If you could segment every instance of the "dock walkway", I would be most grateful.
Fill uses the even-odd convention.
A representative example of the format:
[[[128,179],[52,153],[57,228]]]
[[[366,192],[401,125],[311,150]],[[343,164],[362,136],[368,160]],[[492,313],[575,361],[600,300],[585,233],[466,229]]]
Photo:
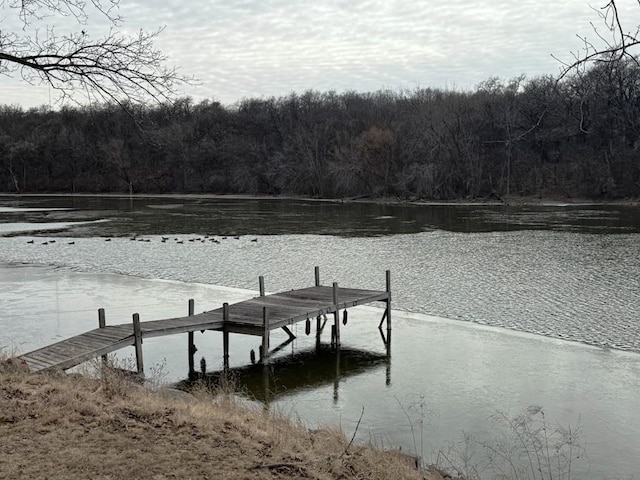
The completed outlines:
[[[388,338],[391,330],[390,309],[391,294],[390,285],[390,273],[387,272],[385,291],[339,288],[337,282],[331,287],[319,285],[319,272],[316,266],[316,286],[268,295],[264,295],[264,279],[260,277],[260,296],[251,299],[198,314],[193,313],[193,301],[189,301],[189,316],[140,322],[138,314],[134,314],[132,323],[109,326],[105,325],[103,309],[99,311],[99,328],[16,357],[33,372],[57,369],[66,370],[87,361],[113,352],[129,346],[135,346],[138,373],[143,372],[142,351],[142,339],[184,333],[189,333],[190,374],[193,369],[193,355],[196,349],[193,344],[193,332],[210,330],[223,332],[224,365],[228,368],[228,333],[235,333],[262,336],[260,360],[266,364],[269,358],[269,331],[282,328],[289,334],[291,339],[295,338],[288,327],[302,321],[307,321],[307,333],[310,327],[310,319],[316,319],[316,334],[319,342],[322,326],[319,318],[334,314],[331,342],[340,346],[340,332],[339,311],[356,306],[380,301],[386,303],[386,309],[380,327],[386,318]]]

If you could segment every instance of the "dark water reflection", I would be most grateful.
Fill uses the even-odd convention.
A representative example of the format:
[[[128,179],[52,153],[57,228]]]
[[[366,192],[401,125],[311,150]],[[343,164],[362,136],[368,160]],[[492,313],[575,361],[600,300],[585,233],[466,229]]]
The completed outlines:
[[[208,387],[214,391],[229,384],[233,384],[233,390],[243,392],[251,398],[268,404],[276,398],[299,393],[303,390],[310,390],[329,385],[333,386],[334,402],[339,398],[339,384],[347,378],[367,372],[371,372],[385,367],[390,368],[390,358],[383,354],[352,348],[341,348],[337,350],[323,343],[319,348],[275,358],[267,368],[259,364],[231,368],[228,372],[219,371],[203,375],[198,373],[194,379],[180,382],[177,387],[188,391],[195,384],[204,380]]]
[[[640,233],[640,219],[638,207],[626,205],[577,205],[565,204],[525,206],[515,206],[472,204],[448,205],[353,203],[276,199],[250,199],[175,197],[133,197],[57,196],[46,197],[26,196],[0,197],[0,206],[20,208],[61,208],[69,210],[0,212],[0,222],[73,222],[109,219],[108,224],[78,226],[65,232],[64,236],[112,236],[176,234],[247,235],[314,234],[360,237],[415,233],[433,230],[445,230],[455,232],[482,232],[520,230],[549,230],[591,233]]]

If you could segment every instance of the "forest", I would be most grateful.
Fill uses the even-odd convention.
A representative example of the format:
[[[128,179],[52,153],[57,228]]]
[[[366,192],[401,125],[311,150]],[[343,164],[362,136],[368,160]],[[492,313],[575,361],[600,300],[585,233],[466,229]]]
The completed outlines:
[[[212,100],[195,103],[188,97],[154,106],[130,104],[124,109],[115,104],[22,110],[15,106],[0,106],[0,191],[19,193],[193,193],[291,195],[325,198],[373,197],[446,200],[516,197],[615,199],[640,196],[640,65],[634,57],[605,58],[560,79],[550,76],[504,80],[490,78],[470,91],[421,88],[408,91],[348,92],[341,93],[309,91],[276,98],[248,98],[228,107]]]

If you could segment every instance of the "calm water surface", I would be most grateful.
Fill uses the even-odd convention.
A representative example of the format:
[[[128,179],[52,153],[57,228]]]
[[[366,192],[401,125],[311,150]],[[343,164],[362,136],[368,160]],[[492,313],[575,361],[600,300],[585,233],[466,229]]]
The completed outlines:
[[[640,385],[640,302],[639,207],[624,206],[547,206],[508,208],[500,206],[401,206],[290,201],[175,198],[123,199],[92,197],[8,197],[0,199],[0,264],[51,266],[3,268],[0,272],[2,302],[0,343],[27,350],[93,327],[96,308],[105,306],[110,323],[125,323],[135,310],[148,319],[183,314],[189,297],[204,309],[254,296],[259,274],[265,276],[269,292],[311,285],[314,265],[320,265],[323,283],[383,289],[385,269],[392,270],[395,317],[392,360],[388,362],[376,327],[382,312],[371,307],[354,314],[344,334],[345,350],[341,359],[314,355],[313,341],[304,336],[281,352],[280,373],[269,386],[274,407],[294,411],[308,422],[341,423],[346,432],[352,431],[364,406],[365,410],[359,436],[421,452],[430,460],[445,443],[459,441],[463,431],[483,436],[495,431],[487,418],[498,409],[513,414],[532,404],[542,405],[553,421],[564,425],[580,423],[587,436],[588,463],[581,466],[582,478],[640,478],[636,451],[640,451],[637,389]],[[170,380],[183,378],[185,338],[144,342],[149,361],[166,362]],[[249,350],[257,347],[256,339],[232,338],[232,365],[245,373]],[[218,339],[211,331],[201,351],[211,370],[220,364]],[[417,447],[410,432],[410,421],[422,425],[427,440]],[[252,386],[259,397],[260,379]],[[466,321],[438,320],[430,315]]]

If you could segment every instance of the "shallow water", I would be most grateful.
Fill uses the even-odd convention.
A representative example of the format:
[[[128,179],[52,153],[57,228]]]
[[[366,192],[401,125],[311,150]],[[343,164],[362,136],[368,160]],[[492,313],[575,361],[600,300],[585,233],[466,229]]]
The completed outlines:
[[[273,400],[272,407],[295,412],[308,423],[340,423],[349,435],[365,407],[359,437],[422,452],[430,461],[448,441],[459,441],[463,431],[486,437],[496,431],[487,418],[497,410],[513,414],[532,404],[542,405],[552,421],[564,425],[580,423],[585,434],[589,464],[582,464],[578,478],[630,478],[640,470],[637,458],[639,357],[640,345],[640,265],[638,207],[551,206],[508,209],[487,206],[435,207],[354,206],[306,202],[277,202],[177,199],[52,198],[0,199],[0,220],[6,233],[19,223],[40,224],[44,231],[0,237],[0,264],[48,265],[59,268],[17,267],[0,269],[0,344],[25,351],[96,326],[97,308],[106,307],[108,323],[125,323],[138,311],[143,320],[185,314],[187,298],[196,298],[196,312],[254,296],[258,275],[264,275],[268,292],[312,285],[314,265],[320,265],[322,282],[382,290],[386,268],[392,270],[394,330],[391,362],[359,362],[357,356],[338,366],[338,377],[330,378],[331,367],[306,387],[286,385],[288,390]],[[186,375],[186,338],[179,336],[145,341],[146,364],[166,364],[167,379],[178,380]],[[376,326],[382,311],[368,308],[351,317],[343,338],[348,349],[385,354]],[[210,370],[219,367],[221,339],[210,331],[195,338]],[[244,367],[260,339],[232,335],[231,366]],[[280,354],[313,351],[313,337],[300,339]],[[417,448],[410,429],[424,420],[425,445]],[[100,221],[96,224],[68,225],[54,233],[46,223]],[[15,207],[68,208],[72,210],[12,211]],[[462,320],[442,320],[426,314]]]
[[[342,327],[343,348],[350,353],[338,363],[329,351],[318,357],[314,356],[315,335],[305,336],[303,323],[293,329],[299,339],[278,354],[274,381],[280,386],[269,390],[270,408],[301,418],[310,427],[339,424],[349,437],[353,432],[364,407],[364,413],[358,431],[358,439],[421,453],[427,461],[435,461],[438,450],[462,442],[464,432],[483,440],[493,440],[502,430],[492,424],[489,417],[498,411],[514,415],[530,405],[542,405],[552,426],[579,426],[588,456],[572,465],[577,479],[637,478],[640,422],[636,413],[640,408],[640,355],[539,336],[414,313],[394,310],[391,361],[385,359],[386,350],[376,327],[383,311],[376,307],[361,307],[350,310],[348,325]],[[105,307],[108,324],[130,322],[132,312],[139,312],[143,320],[186,314],[188,298],[195,298],[196,312],[219,307],[224,302],[235,302],[258,295],[255,291],[106,274],[78,273],[61,267],[0,267],[0,344],[23,352],[96,327],[98,306]],[[187,335],[147,339],[143,345],[147,373],[168,382],[185,378],[187,371]],[[196,332],[197,362],[204,357],[210,371],[222,367],[222,340],[220,332]],[[257,351],[261,338],[231,334],[230,363],[235,372],[246,371],[251,348]],[[294,381],[289,377],[300,360],[305,359],[305,382]],[[260,384],[255,378],[239,384],[257,390],[260,399]],[[131,359],[133,348],[119,352],[120,359]],[[413,440],[412,429],[424,435],[423,442]],[[285,339],[285,334],[275,334],[272,346]],[[285,361],[293,353],[295,361]],[[358,352],[368,352],[358,359]]]

